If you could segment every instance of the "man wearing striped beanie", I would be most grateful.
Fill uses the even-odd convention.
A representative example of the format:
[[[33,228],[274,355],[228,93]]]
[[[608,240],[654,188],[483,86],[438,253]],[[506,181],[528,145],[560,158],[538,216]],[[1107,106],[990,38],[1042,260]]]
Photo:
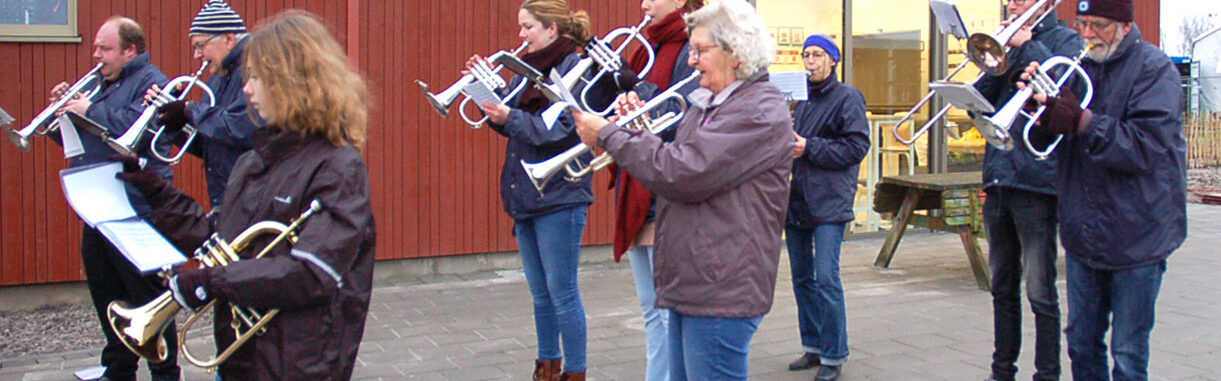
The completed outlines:
[[[179,132],[188,123],[199,131],[195,141],[189,146],[188,152],[203,159],[212,209],[218,208],[222,200],[229,175],[238,157],[251,148],[250,135],[263,124],[252,119],[247,110],[247,99],[242,91],[243,85],[242,65],[247,30],[242,18],[223,0],[211,0],[203,7],[190,26],[189,37],[194,58],[209,62],[208,71],[211,75],[206,83],[215,93],[215,105],[182,101],[168,103],[160,107],[161,114],[159,122],[166,127],[167,132]],[[159,89],[155,86],[149,91],[150,99]],[[179,136],[178,144],[185,142],[185,136]]]

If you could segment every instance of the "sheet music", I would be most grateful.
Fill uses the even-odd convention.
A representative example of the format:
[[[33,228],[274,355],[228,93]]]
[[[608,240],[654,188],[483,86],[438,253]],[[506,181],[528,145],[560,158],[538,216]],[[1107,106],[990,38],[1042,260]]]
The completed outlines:
[[[477,81],[473,81],[462,88],[463,93],[470,97],[482,111],[484,102],[498,104],[502,102],[501,98],[489,89],[481,82]]]
[[[136,211],[132,208],[128,198],[125,185],[114,176],[122,170],[122,163],[114,162],[109,162],[88,166],[61,170],[61,181],[67,201],[82,219],[91,227],[102,222],[116,220],[122,220],[136,216]]]
[[[954,36],[959,39],[966,39],[970,35],[955,4],[946,0],[930,0],[930,7],[938,23],[939,29],[943,34],[949,34]]]
[[[98,231],[108,238],[121,253],[144,274],[156,271],[168,266],[173,266],[186,262],[185,256],[180,252],[153,227],[142,219],[134,218],[118,221],[108,221],[98,225]]]
[[[804,101],[808,100],[808,80],[809,74],[805,71],[791,71],[787,72],[775,72],[769,73],[770,82],[777,86],[784,95],[787,101]]]
[[[80,140],[78,132],[70,119],[68,113],[60,115],[53,123],[58,123],[61,136],[63,149],[65,158],[70,158],[78,156],[85,153],[84,147]]]
[[[930,83],[930,88],[949,102],[960,109],[980,113],[990,113],[995,112],[994,106],[981,95],[971,84],[943,81],[935,81]]]

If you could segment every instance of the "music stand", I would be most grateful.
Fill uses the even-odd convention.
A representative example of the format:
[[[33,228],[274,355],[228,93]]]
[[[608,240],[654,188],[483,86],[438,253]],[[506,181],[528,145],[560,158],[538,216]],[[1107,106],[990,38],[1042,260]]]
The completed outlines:
[[[970,84],[946,81],[935,81],[930,83],[930,89],[940,95],[954,106],[964,110],[979,113],[990,113],[995,112],[994,106],[988,101]]]
[[[108,129],[94,121],[84,116],[71,111],[68,111],[63,114],[79,131],[84,131],[99,137],[105,139],[110,137]]]
[[[939,28],[942,33],[952,35],[961,40],[969,37],[969,34],[955,4],[947,0],[930,0],[930,7],[938,23]]]

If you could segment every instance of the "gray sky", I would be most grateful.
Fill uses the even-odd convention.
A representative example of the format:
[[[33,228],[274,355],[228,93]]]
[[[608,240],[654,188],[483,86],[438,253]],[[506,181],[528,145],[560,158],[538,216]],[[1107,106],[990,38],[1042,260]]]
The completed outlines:
[[[1186,51],[1181,51],[1180,44],[1182,37],[1179,33],[1179,27],[1184,19],[1191,15],[1212,15],[1213,26],[1221,25],[1221,1],[1215,0],[1161,0],[1160,26],[1163,38],[1161,44],[1164,51],[1173,56],[1186,55]]]

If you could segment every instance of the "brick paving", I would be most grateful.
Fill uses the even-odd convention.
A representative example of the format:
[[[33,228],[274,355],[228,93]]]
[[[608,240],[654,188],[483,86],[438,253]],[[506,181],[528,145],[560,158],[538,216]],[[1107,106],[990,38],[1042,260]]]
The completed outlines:
[[[987,375],[991,352],[991,296],[977,288],[957,235],[914,231],[905,237],[889,270],[872,267],[883,238],[856,239],[845,242],[842,254],[842,276],[847,292],[850,356],[842,380],[981,380]],[[520,270],[463,275],[445,275],[381,281],[375,289],[354,380],[527,380],[536,351],[528,290]],[[1221,206],[1188,205],[1189,235],[1185,244],[1171,257],[1159,300],[1150,369],[1153,380],[1218,380],[1211,370],[1221,358],[1221,288],[1216,287],[1221,261],[1217,248],[1221,246]],[[580,269],[580,281],[588,322],[589,380],[641,380],[645,371],[643,325],[632,283],[630,265],[598,261]],[[750,358],[752,380],[810,380],[814,371],[788,372],[785,365],[800,353],[787,259],[782,259],[774,306],[754,336]],[[0,360],[0,380],[71,380],[73,371],[95,364],[98,350],[86,350]],[[1024,346],[1018,379],[1028,379],[1032,374],[1033,318],[1024,304]],[[213,376],[184,364],[185,380],[210,380]],[[581,252],[587,259],[610,258],[608,248],[596,247]],[[209,348],[208,334],[191,339],[193,348]],[[1064,305],[1064,279],[1057,282]],[[1067,353],[1061,356],[1069,380]]]

